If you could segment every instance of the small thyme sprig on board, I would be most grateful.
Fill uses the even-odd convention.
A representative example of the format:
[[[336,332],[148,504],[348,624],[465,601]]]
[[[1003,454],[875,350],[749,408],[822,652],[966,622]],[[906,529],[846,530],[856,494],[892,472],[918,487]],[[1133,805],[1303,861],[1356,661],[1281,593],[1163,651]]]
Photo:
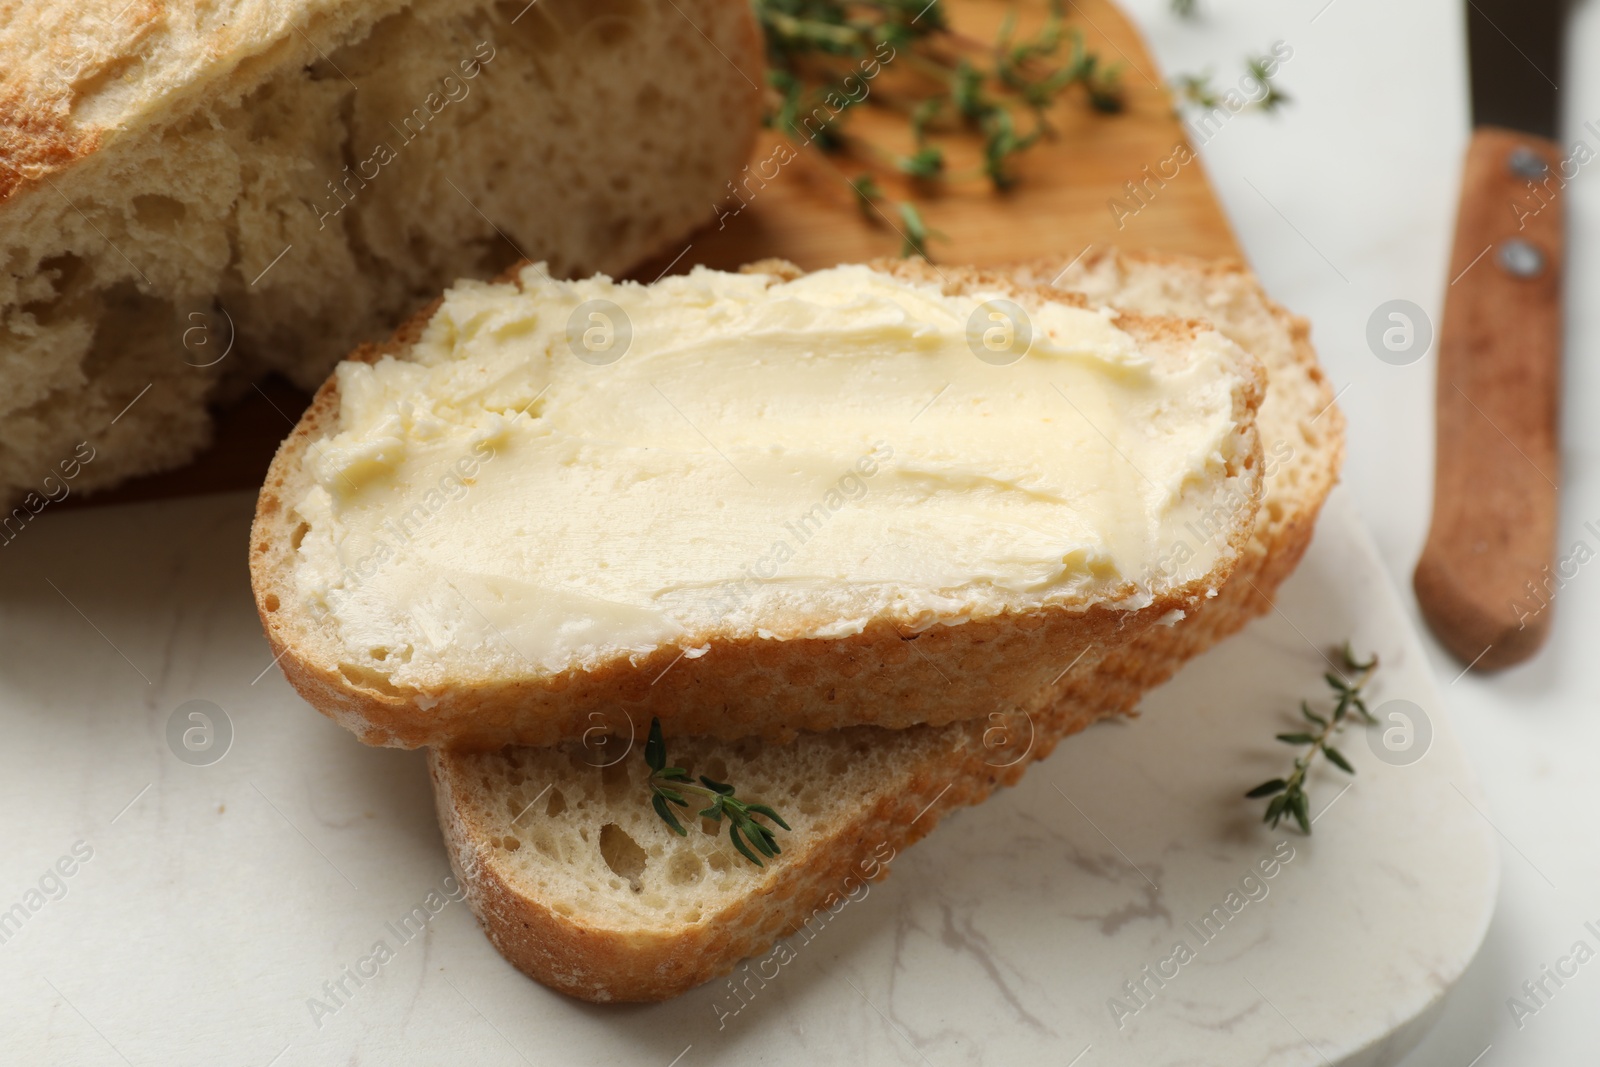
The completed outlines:
[[[902,258],[915,255],[928,260],[927,243],[930,238],[944,239],[945,235],[936,230],[929,229],[923,221],[915,205],[909,202],[900,202],[898,209],[904,228],[901,254]]]
[[[753,804],[735,799],[733,786],[700,775],[700,785],[695,784],[683,767],[667,766],[667,756],[659,719],[653,719],[644,752],[645,760],[651,771],[649,782],[652,792],[652,806],[661,819],[680,836],[688,835],[669,803],[688,809],[689,803],[683,793],[699,794],[710,801],[709,806],[697,813],[700,818],[708,818],[720,824],[725,813],[728,817],[730,838],[736,849],[758,867],[765,866],[757,852],[769,858],[777,856],[781,850],[770,828],[756,821],[754,815],[765,817],[786,831],[791,829],[775,810],[765,804]]]
[[[927,226],[915,205],[907,200],[894,205],[900,220],[899,228],[902,236],[901,258],[917,255],[930,260],[926,243],[931,239],[947,240],[946,234]],[[887,199],[875,178],[868,172],[849,181],[859,208],[868,221],[880,225],[887,217],[877,205],[878,200]]]
[[[1277,734],[1275,739],[1286,744],[1310,746],[1294,763],[1289,777],[1270,779],[1244,794],[1248,798],[1272,797],[1262,820],[1275,828],[1285,816],[1291,816],[1306,835],[1312,833],[1308,799],[1304,787],[1307,773],[1319,752],[1339,769],[1353,775],[1356,771],[1343,754],[1329,742],[1345,728],[1352,711],[1367,725],[1376,722],[1366,705],[1361,691],[1378,667],[1378,657],[1373,653],[1366,662],[1359,661],[1347,641],[1342,650],[1345,668],[1356,675],[1354,683],[1348,682],[1330,670],[1323,675],[1337,700],[1331,716],[1325,717],[1311,710],[1307,702],[1301,701],[1301,714],[1316,731]]]

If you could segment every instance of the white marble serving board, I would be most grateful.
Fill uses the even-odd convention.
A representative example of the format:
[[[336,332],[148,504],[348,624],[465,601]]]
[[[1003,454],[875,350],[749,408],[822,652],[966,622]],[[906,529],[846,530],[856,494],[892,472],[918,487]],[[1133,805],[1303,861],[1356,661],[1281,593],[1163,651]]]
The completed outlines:
[[[463,905],[452,901],[421,754],[369,749],[304,706],[272,666],[249,599],[244,563],[251,498],[232,496],[43,515],[0,556],[0,790],[7,829],[0,864],[0,1036],[5,1062],[95,1064],[561,1063],[590,1065],[819,1064],[1295,1065],[1391,1063],[1417,1040],[1480,943],[1494,903],[1498,863],[1485,808],[1413,634],[1347,501],[1335,495],[1304,565],[1284,589],[1279,611],[1195,663],[1147,701],[1142,719],[1096,726],[985,806],[960,813],[894,861],[892,876],[846,906],[741,1002],[719,981],[665,1005],[603,1008],[569,1000],[523,978],[496,955]],[[1347,637],[1384,658],[1373,700],[1411,700],[1432,725],[1424,756],[1407,766],[1384,763],[1358,730],[1341,744],[1359,774],[1318,771],[1313,782],[1314,837],[1262,827],[1243,790],[1286,768],[1292,751],[1271,740],[1300,698],[1323,699],[1321,651]],[[173,710],[193,699],[217,705],[233,728],[226,756],[206,766],[182,763],[167,740]],[[1122,987],[1172,958],[1181,939],[1193,954],[1140,1002]],[[1227,894],[1276,849],[1291,858],[1233,900]],[[1190,926],[1217,904],[1225,909],[1206,942]]]

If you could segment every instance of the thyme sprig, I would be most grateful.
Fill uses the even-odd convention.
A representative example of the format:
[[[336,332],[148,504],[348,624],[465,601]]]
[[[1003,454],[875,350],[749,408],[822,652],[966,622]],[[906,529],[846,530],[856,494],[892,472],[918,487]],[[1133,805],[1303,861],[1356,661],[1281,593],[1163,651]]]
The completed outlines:
[[[927,245],[931,239],[948,240],[947,235],[926,225],[915,205],[907,200],[895,205],[900,221],[898,228],[902,237],[901,257],[918,256],[930,260]],[[886,199],[882,189],[870,173],[865,173],[849,181],[859,208],[868,221],[875,225],[881,225],[887,217],[877,205],[878,201]]]
[[[1267,62],[1270,57],[1264,56],[1252,56],[1247,59],[1246,64],[1249,73],[1265,88],[1265,94],[1255,105],[1265,112],[1272,112],[1282,105],[1289,103],[1291,98],[1279,89],[1273,80],[1274,74],[1268,70]]]
[[[764,866],[761,856],[776,857],[781,850],[771,829],[756,820],[756,815],[766,818],[785,830],[791,829],[778,813],[768,805],[748,803],[735,798],[735,787],[701,775],[696,785],[685,768],[669,765],[659,719],[653,719],[644,751],[645,760],[651,771],[648,781],[652,791],[652,806],[660,818],[681,837],[688,834],[670,804],[685,808],[691,806],[684,793],[698,794],[710,801],[709,806],[697,813],[699,817],[721,824],[724,815],[728,816],[729,836],[735,848],[758,867]]]
[[[1301,715],[1313,730],[1277,734],[1275,739],[1286,744],[1308,746],[1305,752],[1294,760],[1292,771],[1287,778],[1273,778],[1248,791],[1245,796],[1252,799],[1271,797],[1262,820],[1275,828],[1284,817],[1292,817],[1305,835],[1312,833],[1308,798],[1304,787],[1306,775],[1319,753],[1335,766],[1349,774],[1356,774],[1348,759],[1330,742],[1347,726],[1352,712],[1366,724],[1376,723],[1366,704],[1362,690],[1377,669],[1378,657],[1374,653],[1364,663],[1358,659],[1347,641],[1342,650],[1345,669],[1355,674],[1355,682],[1350,682],[1331,670],[1323,675],[1336,700],[1333,712],[1327,717],[1312,711],[1307,701],[1301,701]]]
[[[1006,17],[992,45],[974,40],[950,28],[942,6],[919,0],[754,0],[764,33],[774,99],[765,123],[797,143],[810,143],[827,153],[847,153],[885,171],[901,174],[924,186],[983,177],[1001,192],[1017,184],[1016,158],[1053,132],[1047,117],[1050,109],[1070,94],[1080,95],[1090,110],[1113,114],[1124,107],[1120,64],[1106,64],[1087,45],[1081,30],[1066,25],[1063,0],[1051,0],[1048,17],[1036,34],[1018,35],[1014,12]],[[864,105],[895,110],[907,115],[914,148],[904,154],[851,136],[844,130],[850,114]],[[963,130],[978,134],[984,143],[980,166],[966,173],[947,168],[946,149],[934,137]],[[862,89],[866,62],[914,72],[915,79],[898,79],[894,93]],[[925,242],[908,239],[901,255],[925,254]]]
[[[876,211],[875,202],[884,197],[884,193],[873,175],[864,173],[851,180],[851,187],[855,194],[858,208],[869,221],[875,219]]]
[[[1171,88],[1179,103],[1192,105],[1208,112],[1224,104],[1224,93],[1214,85],[1215,71],[1207,70],[1199,74],[1179,74],[1172,79]],[[1262,95],[1244,104],[1239,110],[1253,109],[1270,113],[1291,102],[1291,97],[1277,86],[1274,80],[1276,74],[1268,69],[1269,56],[1254,55],[1245,57],[1244,64],[1247,75],[1262,87]]]
[[[902,202],[897,206],[903,227],[901,257],[907,257],[915,255],[928,260],[927,242],[932,238],[945,239],[945,234],[927,227],[915,205],[910,202]]]
[[[1221,104],[1221,98],[1213,83],[1214,71],[1207,70],[1199,74],[1184,73],[1174,76],[1172,83],[1172,90],[1179,102],[1193,105],[1206,110],[1214,108]]]

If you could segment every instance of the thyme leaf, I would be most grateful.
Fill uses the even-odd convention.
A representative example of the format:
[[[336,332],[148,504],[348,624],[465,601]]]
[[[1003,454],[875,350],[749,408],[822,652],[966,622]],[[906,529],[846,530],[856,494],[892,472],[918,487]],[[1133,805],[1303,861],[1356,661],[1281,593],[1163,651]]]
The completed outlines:
[[[1315,729],[1275,734],[1276,741],[1295,746],[1306,746],[1306,750],[1295,758],[1289,776],[1269,779],[1243,794],[1248,799],[1270,798],[1262,820],[1275,828],[1285,817],[1292,818],[1304,834],[1311,834],[1311,822],[1305,784],[1307,773],[1319,754],[1335,767],[1351,775],[1356,773],[1348,759],[1331,742],[1354,717],[1366,724],[1377,722],[1365,705],[1363,689],[1378,668],[1378,657],[1373,653],[1364,662],[1357,657],[1348,642],[1342,648],[1344,667],[1356,677],[1352,683],[1333,671],[1326,672],[1324,678],[1336,701],[1331,715],[1325,716],[1313,711],[1308,702],[1301,701],[1301,717]]]

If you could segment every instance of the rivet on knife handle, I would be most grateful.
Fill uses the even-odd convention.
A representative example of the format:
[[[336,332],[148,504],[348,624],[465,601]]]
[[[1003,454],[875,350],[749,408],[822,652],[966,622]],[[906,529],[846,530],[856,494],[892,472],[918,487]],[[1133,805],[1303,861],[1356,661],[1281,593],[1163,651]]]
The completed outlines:
[[[1561,295],[1563,267],[1561,150],[1552,141],[1506,129],[1479,127],[1469,145],[1438,350],[1435,495],[1430,532],[1413,578],[1421,610],[1438,638],[1461,661],[1482,671],[1522,662],[1540,647],[1551,625],[1555,576],[1552,569],[1558,511],[1558,408],[1562,342]]]

